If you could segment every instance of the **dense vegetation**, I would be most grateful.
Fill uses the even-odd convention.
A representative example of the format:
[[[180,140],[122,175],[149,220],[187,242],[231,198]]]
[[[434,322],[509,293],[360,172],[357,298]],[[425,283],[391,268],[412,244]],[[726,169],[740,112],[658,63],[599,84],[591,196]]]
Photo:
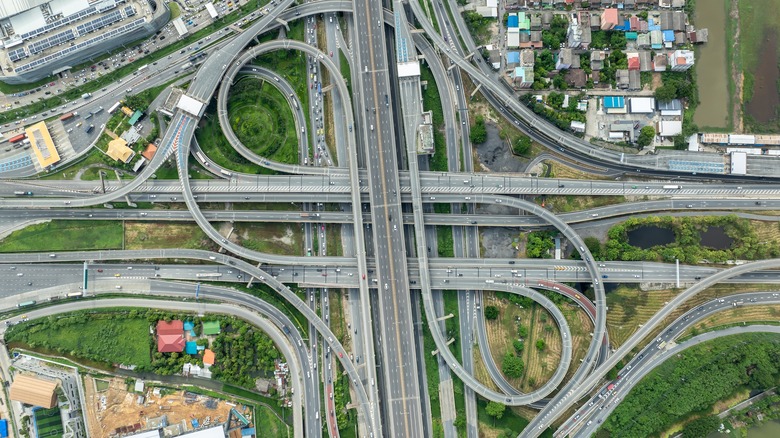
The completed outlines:
[[[550,252],[555,246],[553,238],[556,232],[552,231],[535,231],[528,234],[526,249],[526,256],[529,258],[552,258]]]
[[[9,344],[57,353],[110,365],[121,363],[136,365],[138,371],[151,371],[161,375],[171,375],[181,373],[183,365],[188,362],[203,365],[201,356],[193,356],[183,353],[160,353],[156,351],[156,339],[149,334],[149,328],[161,320],[181,319],[194,322],[196,333],[200,328],[201,318],[190,314],[179,314],[151,309],[123,309],[108,311],[84,311],[56,315],[19,324],[10,328],[5,337]],[[219,321],[222,329],[210,346],[217,358],[216,363],[211,369],[214,378],[224,382],[253,389],[255,378],[266,374],[273,370],[274,360],[282,357],[269,337],[243,320],[221,315],[209,315],[207,319]],[[197,343],[208,347],[209,339],[199,338]]]
[[[780,384],[780,336],[772,334],[755,333],[742,335],[730,336],[692,347],[664,363],[638,384],[605,422],[597,436],[652,436],[660,433],[672,425],[690,418],[698,413],[709,413],[716,402],[728,397],[740,388],[765,389]]]
[[[667,216],[660,217],[632,218],[611,228],[608,233],[607,243],[598,254],[592,254],[598,259],[648,261],[673,261],[677,259],[685,263],[697,263],[703,260],[716,263],[739,259],[744,260],[753,260],[780,257],[780,245],[773,241],[760,241],[756,232],[752,229],[749,221],[735,216],[683,217],[676,218]],[[675,241],[670,244],[643,249],[629,245],[627,235],[629,231],[642,226],[656,226],[673,230],[675,235]],[[701,245],[700,234],[710,227],[722,227],[726,235],[732,238],[734,242],[728,249],[720,250],[707,248]]]
[[[570,98],[570,105],[564,108],[562,105],[562,98],[559,106],[555,100],[551,102],[549,97],[547,104],[536,101],[535,97],[531,94],[524,94],[519,98],[523,102],[537,114],[543,117],[556,125],[559,129],[566,130],[570,128],[571,121],[576,121],[585,122],[586,118],[584,113],[576,109],[576,99]],[[572,99],[574,102],[572,105]]]

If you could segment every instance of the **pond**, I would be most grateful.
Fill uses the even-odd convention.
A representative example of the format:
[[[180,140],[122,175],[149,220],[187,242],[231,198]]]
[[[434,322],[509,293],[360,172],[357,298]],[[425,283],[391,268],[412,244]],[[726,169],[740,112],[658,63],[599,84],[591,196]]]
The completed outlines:
[[[713,249],[722,250],[729,249],[735,240],[727,235],[722,227],[709,227],[708,229],[700,234],[702,246]]]
[[[627,232],[628,242],[631,245],[643,249],[647,249],[656,246],[669,244],[675,242],[675,235],[673,230],[657,226],[642,226]]]
[[[780,436],[780,422],[774,421],[768,421],[759,425],[752,427],[747,430],[747,438],[775,438]]]

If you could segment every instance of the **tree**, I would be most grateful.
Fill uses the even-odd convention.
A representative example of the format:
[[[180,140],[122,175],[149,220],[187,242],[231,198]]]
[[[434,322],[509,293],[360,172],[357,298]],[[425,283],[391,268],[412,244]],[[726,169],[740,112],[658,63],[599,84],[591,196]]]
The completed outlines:
[[[592,255],[596,259],[603,259],[602,248],[601,242],[597,238],[592,236],[589,236],[583,239],[586,246]]]
[[[532,142],[530,138],[524,135],[523,135],[518,138],[513,146],[514,153],[521,156],[525,156],[529,154],[532,146]]]
[[[524,364],[521,358],[518,357],[509,352],[507,352],[504,357],[502,363],[502,371],[507,377],[514,378],[520,378],[523,374],[524,368]]]
[[[485,142],[487,138],[487,130],[486,132],[484,117],[478,115],[475,120],[475,124],[471,128],[470,135],[470,139],[472,143],[477,144],[481,144]]]
[[[487,404],[486,409],[486,414],[494,418],[494,426],[495,424],[495,419],[501,419],[505,411],[506,406],[500,403],[494,402],[492,401]]]
[[[698,418],[685,425],[682,434],[684,438],[695,438],[706,437],[717,429],[722,421],[715,415],[711,415],[704,417]]]
[[[657,100],[662,101],[669,101],[677,97],[677,86],[673,83],[666,83],[656,89],[654,95]]]
[[[526,326],[522,326],[522,324],[518,329],[518,336],[521,338],[526,338],[528,335],[528,330]]]
[[[516,353],[519,354],[521,354],[524,349],[524,343],[520,340],[514,340],[513,343],[513,349],[514,347]]]
[[[499,312],[498,308],[495,306],[486,306],[484,310],[484,314],[485,318],[489,320],[494,320],[498,318]]]
[[[639,137],[637,140],[637,145],[641,147],[647,146],[651,144],[655,135],[655,131],[652,125],[648,125],[641,128]]]
[[[542,339],[538,339],[536,342],[536,347],[539,351],[543,351],[546,347],[546,344],[544,340]]]

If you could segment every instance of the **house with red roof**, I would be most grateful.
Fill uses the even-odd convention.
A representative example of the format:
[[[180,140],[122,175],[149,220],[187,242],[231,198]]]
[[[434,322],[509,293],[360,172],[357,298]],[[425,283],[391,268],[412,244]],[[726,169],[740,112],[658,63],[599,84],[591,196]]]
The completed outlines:
[[[175,320],[168,322],[160,320],[157,324],[156,330],[157,336],[158,352],[164,353],[179,352],[183,352],[185,345],[185,340],[183,334],[183,322],[180,320]]]

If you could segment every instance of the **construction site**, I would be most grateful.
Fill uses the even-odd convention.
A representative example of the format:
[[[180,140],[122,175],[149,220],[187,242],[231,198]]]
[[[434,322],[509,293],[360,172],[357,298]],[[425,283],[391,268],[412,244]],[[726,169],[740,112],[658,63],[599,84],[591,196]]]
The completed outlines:
[[[165,389],[146,387],[143,381],[136,381],[132,386],[119,378],[95,378],[88,375],[85,379],[86,415],[89,436],[93,438],[112,438],[129,436],[142,431],[159,430],[164,437],[171,437],[227,422],[233,410],[233,420],[237,417],[245,428],[252,416],[249,408],[222,400],[182,390]]]

